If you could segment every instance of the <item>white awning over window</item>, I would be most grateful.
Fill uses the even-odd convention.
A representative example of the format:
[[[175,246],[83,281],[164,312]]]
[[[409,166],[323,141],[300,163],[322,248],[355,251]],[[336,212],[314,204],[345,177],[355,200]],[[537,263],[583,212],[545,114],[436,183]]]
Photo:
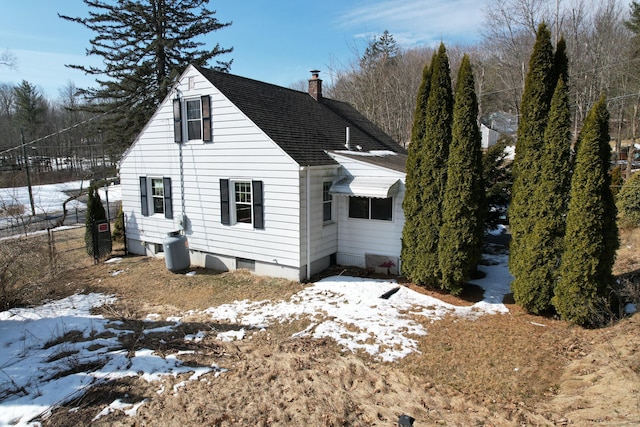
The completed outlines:
[[[377,198],[386,198],[395,196],[398,193],[400,185],[400,179],[396,178],[382,177],[346,177],[341,179],[332,185],[329,191],[330,194],[337,195],[353,196]]]

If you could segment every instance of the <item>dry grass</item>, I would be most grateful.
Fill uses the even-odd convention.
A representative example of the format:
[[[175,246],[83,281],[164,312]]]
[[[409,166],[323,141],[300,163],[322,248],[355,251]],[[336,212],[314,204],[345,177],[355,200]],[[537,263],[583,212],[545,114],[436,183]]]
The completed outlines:
[[[212,323],[203,316],[188,312],[238,300],[285,300],[305,286],[291,281],[256,276],[246,272],[221,273],[196,269],[196,276],[175,275],[167,270],[163,260],[140,257],[124,257],[120,263],[94,265],[85,253],[69,250],[65,263],[74,262],[77,269],[64,271],[43,290],[29,294],[31,299],[61,297],[77,291],[116,294],[118,303],[101,309],[103,316],[126,321],[127,330],[140,332],[123,339],[122,346],[132,350],[143,346],[165,355],[182,349],[194,352],[184,357],[185,362],[200,366],[215,364],[230,369],[222,375],[208,374],[201,381],[189,382],[176,393],[156,393],[162,386],[167,391],[185,378],[166,378],[162,385],[132,379],[103,385],[53,413],[43,425],[162,425],[261,426],[294,425],[335,426],[341,425],[392,426],[403,412],[417,418],[416,425],[481,426],[562,425],[632,425],[640,422],[640,343],[638,315],[610,327],[597,330],[585,330],[554,319],[528,315],[515,305],[508,305],[509,314],[485,316],[472,320],[451,317],[426,325],[429,335],[417,338],[421,352],[394,363],[377,362],[367,355],[346,353],[331,340],[291,339],[292,334],[305,328],[309,320],[271,325],[266,331],[249,330],[247,339],[225,344],[209,336],[200,343],[185,342],[182,335],[204,330],[224,331],[240,325]],[[143,330],[158,325],[140,321],[150,314],[185,316],[178,335],[142,334]],[[116,398],[132,402],[148,399],[133,419],[118,411],[91,423],[96,414]],[[618,273],[628,273],[637,263],[638,233],[623,236],[623,247],[630,246],[628,254],[621,248],[616,266]],[[403,284],[458,305],[470,305],[482,296],[473,288],[459,298]],[[359,271],[342,269],[328,274],[365,274]]]
[[[631,229],[620,229],[620,247],[617,253],[616,262],[614,269],[614,274],[618,275],[632,273],[640,274],[640,228],[635,228]]]

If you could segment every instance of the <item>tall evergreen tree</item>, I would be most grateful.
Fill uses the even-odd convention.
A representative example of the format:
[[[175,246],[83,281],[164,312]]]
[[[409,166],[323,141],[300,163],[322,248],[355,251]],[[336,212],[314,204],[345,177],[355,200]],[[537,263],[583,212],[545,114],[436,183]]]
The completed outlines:
[[[482,176],[483,170],[480,132],[478,126],[478,107],[473,75],[469,58],[466,54],[462,60],[457,79],[453,115],[452,139],[447,164],[447,179],[443,201],[442,225],[438,242],[438,253],[442,288],[448,290],[453,294],[459,294],[475,269],[481,257],[484,227],[484,186]]]
[[[631,53],[634,58],[640,55],[640,2],[636,1],[632,1],[629,6],[630,6],[630,19],[624,22],[625,26],[634,33],[634,37],[633,50]]]
[[[567,203],[569,195],[571,171],[570,158],[571,136],[571,121],[568,91],[563,78],[559,78],[553,98],[540,158],[540,176],[537,184],[531,193],[529,216],[534,221],[532,231],[527,237],[527,258],[520,261],[528,267],[519,273],[520,282],[527,286],[520,288],[519,300],[530,312],[541,313],[552,309],[551,301],[556,283],[560,261],[564,248],[564,238]]]
[[[213,58],[233,51],[216,45],[205,49],[202,37],[231,24],[221,23],[215,17],[215,12],[207,8],[208,0],[83,0],[89,9],[89,17],[85,18],[58,15],[63,19],[81,24],[97,34],[90,42],[91,48],[87,50],[87,55],[94,55],[102,58],[103,67],[76,65],[68,66],[97,77],[99,88],[90,88],[83,91],[94,102],[90,104],[91,110],[98,112],[111,112],[105,122],[107,137],[111,140],[125,145],[129,144],[146,123],[157,106],[168,94],[173,82],[189,63],[204,66]],[[217,61],[215,68],[224,71],[228,70],[230,62]]]
[[[411,248],[415,258],[403,259],[403,273],[418,284],[435,286],[439,284],[440,276],[437,250],[439,233],[442,222],[441,208],[446,182],[446,172],[449,147],[451,141],[453,101],[449,63],[445,47],[441,44],[431,71],[432,76],[425,117],[425,131],[422,146],[420,150],[420,181],[417,185],[421,206],[416,226],[409,225],[405,237],[411,229],[415,233],[415,247]]]
[[[619,242],[616,221],[616,209],[610,186],[610,177],[608,173],[610,157],[609,116],[604,95],[591,109],[584,123],[580,135],[575,167],[571,182],[571,197],[568,208],[564,252],[560,269],[560,276],[552,302],[559,314],[565,319],[581,325],[593,325],[598,323],[597,315],[601,303],[607,299],[608,292],[613,282],[612,270]]]
[[[37,126],[40,124],[44,117],[47,107],[45,99],[39,92],[35,86],[27,81],[23,80],[20,85],[13,88],[13,93],[15,97],[15,106],[16,118],[19,124],[25,131],[28,136],[33,137]]]
[[[88,255],[95,257],[99,254],[95,254],[95,244],[94,240],[95,232],[94,227],[98,221],[102,221],[106,219],[106,213],[97,189],[94,185],[90,185],[88,192],[87,207],[85,215],[85,247]]]
[[[538,27],[536,42],[530,60],[521,107],[520,120],[517,133],[516,152],[513,167],[514,181],[509,216],[512,239],[510,247],[509,267],[514,279],[511,285],[515,301],[529,311],[539,312],[535,290],[530,288],[538,285],[529,281],[527,275],[531,268],[531,261],[535,243],[533,237],[536,220],[535,216],[530,214],[535,210],[534,193],[539,184],[541,173],[541,161],[542,149],[551,101],[556,84],[558,73],[558,66],[554,56],[550,32],[544,23]]]
[[[424,205],[422,201],[422,185],[426,180],[423,176],[423,157],[422,153],[425,128],[425,118],[431,83],[432,73],[436,57],[435,52],[430,64],[426,64],[423,71],[421,84],[418,91],[410,144],[408,148],[408,154],[406,166],[406,178],[405,193],[403,201],[403,207],[405,218],[405,223],[403,228],[401,256],[404,274],[410,275],[410,266],[414,265],[418,256],[417,250],[420,237],[419,232],[423,229],[420,225],[422,208]]]
[[[483,155],[483,179],[485,186],[486,209],[485,214],[485,226],[488,228],[496,228],[502,220],[502,216],[511,199],[512,175],[512,161],[508,158],[508,154],[506,148],[510,141],[508,137],[503,136],[493,145],[486,150]]]

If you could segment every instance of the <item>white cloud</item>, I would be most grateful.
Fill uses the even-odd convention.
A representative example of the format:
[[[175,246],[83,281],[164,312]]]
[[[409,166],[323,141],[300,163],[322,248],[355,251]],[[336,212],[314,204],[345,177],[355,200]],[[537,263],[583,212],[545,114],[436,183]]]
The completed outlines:
[[[477,37],[483,18],[484,0],[384,0],[351,9],[343,14],[338,24],[345,27],[363,30],[360,35],[368,39],[372,33],[378,34],[387,29],[402,46],[409,47],[419,45],[430,45],[440,41],[455,41],[470,40]]]

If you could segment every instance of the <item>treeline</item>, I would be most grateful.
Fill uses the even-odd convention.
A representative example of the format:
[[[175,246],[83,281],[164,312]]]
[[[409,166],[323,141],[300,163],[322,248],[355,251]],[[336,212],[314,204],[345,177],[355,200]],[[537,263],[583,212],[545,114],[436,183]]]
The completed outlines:
[[[84,101],[75,85],[71,83],[61,89],[59,98],[54,101],[47,99],[32,82],[22,81],[18,86],[0,82],[0,163],[3,185],[23,185],[24,174],[20,172],[27,166],[36,174],[43,172],[57,172],[61,175],[89,177],[96,173],[105,174],[104,168],[111,171],[122,153],[122,147],[106,144],[98,128],[101,117],[97,114],[80,111],[78,108]]]
[[[639,45],[634,24],[634,13],[638,13],[637,1],[627,4],[616,0],[559,2],[554,0],[491,0],[485,9],[485,19],[479,42],[472,45],[447,47],[452,70],[458,70],[464,52],[470,57],[474,73],[479,115],[486,118],[493,112],[502,111],[519,116],[530,54],[534,46],[538,24],[545,22],[550,31],[553,44],[564,37],[566,53],[569,58],[568,73],[571,80],[569,95],[571,102],[572,138],[576,138],[590,108],[598,99],[601,93],[605,94],[608,108],[611,113],[611,133],[617,144],[614,153],[618,155],[624,150],[627,141],[637,136],[640,83],[637,71],[640,67]],[[426,47],[407,49],[399,47],[392,34],[385,32],[369,42],[364,52],[357,53],[350,64],[330,69],[335,84],[327,90],[329,96],[349,102],[404,146],[410,141],[415,97],[421,81],[423,67],[431,61],[435,50]]]

